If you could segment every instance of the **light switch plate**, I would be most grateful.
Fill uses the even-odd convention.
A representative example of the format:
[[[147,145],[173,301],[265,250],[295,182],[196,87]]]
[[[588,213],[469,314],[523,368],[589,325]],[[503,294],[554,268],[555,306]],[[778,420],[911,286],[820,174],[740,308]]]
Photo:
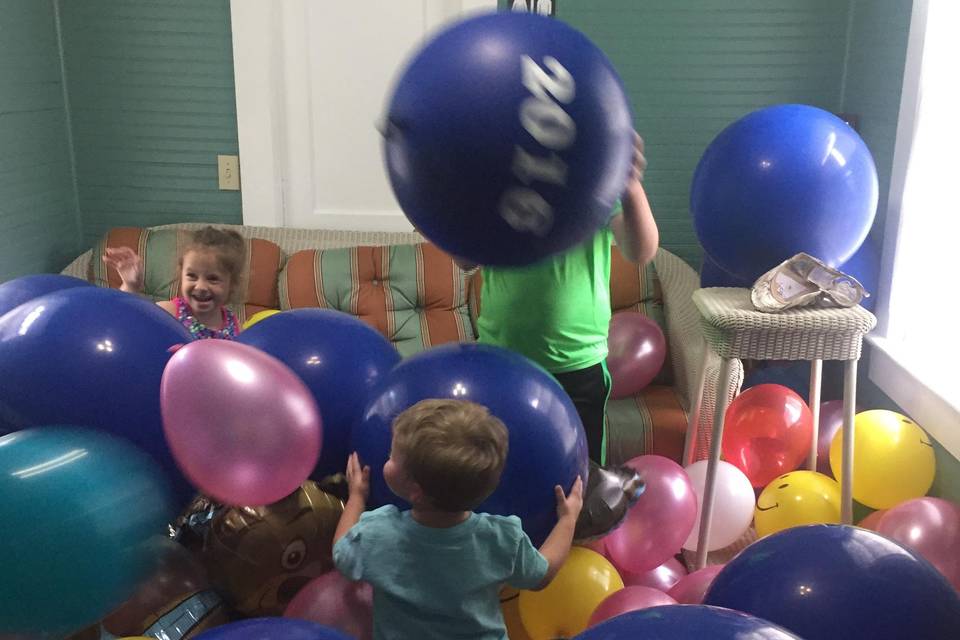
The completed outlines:
[[[218,163],[219,185],[219,190],[240,190],[239,159],[238,155],[217,155]]]

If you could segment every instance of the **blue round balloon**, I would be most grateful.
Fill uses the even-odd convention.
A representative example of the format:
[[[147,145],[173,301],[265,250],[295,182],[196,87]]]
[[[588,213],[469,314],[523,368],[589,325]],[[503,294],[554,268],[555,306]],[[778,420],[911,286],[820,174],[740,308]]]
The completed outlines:
[[[391,184],[403,211],[419,230],[447,252],[481,264],[500,265],[530,264],[579,243],[605,224],[626,183],[633,154],[633,120],[622,84],[607,57],[586,36],[560,21],[535,14],[504,12],[481,15],[458,23],[438,34],[415,55],[403,72],[389,102],[384,133],[384,154]]]
[[[39,274],[20,277],[0,284],[0,317],[20,305],[33,299],[55,291],[79,287],[93,287],[91,283],[73,277],[56,274]]]
[[[721,287],[748,288],[752,288],[754,281],[738,277],[726,272],[707,255],[703,255],[700,273],[700,288]]]
[[[742,385],[743,390],[762,384],[777,384],[791,389],[807,402],[810,396],[810,376],[811,370],[810,363],[806,361],[788,361],[774,362],[760,361],[750,372],[745,375]]]
[[[165,479],[148,456],[121,440],[92,430],[74,427],[46,427],[19,431],[0,438],[0,563],[4,575],[0,583],[0,630],[34,637],[62,637],[101,618],[127,598],[152,569],[153,542],[165,535],[166,524],[175,514]]]
[[[587,448],[583,426],[571,401],[558,382],[544,370],[522,356],[498,347],[476,344],[450,344],[428,350],[403,361],[388,374],[368,404],[362,421],[355,427],[353,444],[363,463],[371,466],[371,503],[378,505],[390,503],[407,506],[387,488],[381,470],[389,455],[392,437],[392,422],[401,411],[424,399],[445,398],[468,400],[485,406],[506,424],[509,434],[509,453],[498,488],[476,510],[493,514],[519,516],[526,532],[537,546],[544,540],[556,522],[555,486],[571,487],[577,475],[587,478]]]
[[[0,417],[17,428],[48,424],[71,424],[95,428],[128,439],[160,462],[174,484],[178,498],[188,501],[193,492],[178,470],[164,438],[160,414],[160,378],[170,356],[168,348],[191,341],[190,333],[171,316],[154,304],[134,295],[97,287],[80,287],[47,294],[21,305],[0,319]]]
[[[739,612],[717,607],[697,605],[669,605],[649,608],[618,615],[575,636],[575,640],[679,640],[802,640],[782,628],[765,620]]]
[[[768,107],[751,113],[725,128],[709,145],[695,170],[691,187],[691,205],[696,233],[704,249],[724,271],[750,281],[799,252],[806,252],[835,267],[849,259],[867,236],[874,219],[879,194],[876,168],[869,150],[857,133],[839,118],[823,110],[805,105],[790,104]]]
[[[398,352],[388,340],[361,320],[340,311],[314,309],[299,309],[272,315],[239,334],[238,341],[258,348],[277,358],[293,370],[305,383],[315,398],[323,419],[323,438],[322,453],[313,476],[316,480],[345,470],[353,425],[359,420],[372,389],[400,359]]]
[[[309,621],[290,618],[271,617],[269,618],[257,618],[230,623],[210,629],[196,636],[195,640],[353,640],[352,637],[331,628]]]
[[[871,311],[875,309],[879,285],[880,253],[876,246],[868,239],[860,247],[853,256],[840,267],[841,271],[856,278],[864,287],[870,296],[863,299],[860,304],[864,308]]]
[[[788,529],[757,541],[731,560],[717,576],[706,594],[704,603],[738,610],[769,620],[790,630],[806,640],[835,640],[841,638],[869,638],[873,640],[898,640],[906,638],[952,638],[960,627],[960,596],[940,573],[919,555],[872,531],[841,525],[811,525]]]

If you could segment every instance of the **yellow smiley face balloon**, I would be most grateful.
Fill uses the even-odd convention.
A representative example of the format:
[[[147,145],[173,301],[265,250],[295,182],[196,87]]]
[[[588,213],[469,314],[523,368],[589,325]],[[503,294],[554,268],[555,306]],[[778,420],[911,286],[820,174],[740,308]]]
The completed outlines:
[[[837,482],[822,474],[811,471],[795,471],[775,478],[763,491],[758,499],[755,511],[755,525],[758,536],[765,536],[792,527],[810,524],[839,523],[841,518],[840,499],[840,488]]]
[[[600,554],[582,547],[573,547],[567,560],[547,587],[539,591],[521,591],[519,597],[519,611],[523,626],[532,640],[551,640],[555,638],[572,638],[586,629],[591,615],[598,605],[610,594],[624,588],[622,578],[612,564]]]
[[[854,435],[853,496],[858,502],[875,509],[891,508],[907,500],[924,496],[931,487],[935,473],[935,455],[930,438],[921,427],[907,417],[895,412],[886,410],[869,410],[855,416]],[[835,477],[842,478],[842,428],[833,439],[830,449],[830,464]]]

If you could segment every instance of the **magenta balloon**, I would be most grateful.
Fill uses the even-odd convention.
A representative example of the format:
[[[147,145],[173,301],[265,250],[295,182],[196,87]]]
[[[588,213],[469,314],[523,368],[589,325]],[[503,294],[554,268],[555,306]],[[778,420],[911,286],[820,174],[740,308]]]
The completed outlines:
[[[692,530],[697,513],[697,498],[693,487],[684,469],[670,459],[661,456],[647,455],[630,460],[627,465],[637,470],[646,484],[646,489],[628,513],[622,525],[606,536],[605,542],[608,555],[616,567],[628,572],[641,573],[655,569],[677,553]]]
[[[634,395],[650,384],[660,371],[664,363],[666,352],[666,342],[662,331],[655,321],[638,312],[622,312],[614,315],[609,327],[607,366],[612,379],[611,398],[622,398]]]
[[[683,564],[675,558],[671,558],[655,569],[641,573],[635,573],[627,571],[620,571],[625,586],[643,586],[653,588],[666,593],[682,578],[687,575],[687,571]]]
[[[303,587],[289,604],[284,612],[284,617],[302,619],[318,623],[341,631],[358,640],[372,640],[373,632],[372,606],[373,602],[372,588],[368,583],[351,581],[343,577],[338,571],[333,570],[316,578]]]
[[[161,410],[166,438],[175,459],[187,477],[204,493],[226,504],[255,506],[273,503],[292,493],[307,479],[318,458],[321,440],[321,420],[316,404],[308,388],[285,364],[256,348],[227,340],[202,340],[187,344],[172,356],[163,373],[160,388]]]
[[[706,592],[716,576],[720,572],[724,565],[711,565],[693,572],[681,578],[667,593],[680,604],[698,605],[702,603]]]
[[[652,607],[677,604],[676,600],[664,593],[653,588],[641,586],[628,586],[620,590],[614,592],[603,600],[592,613],[588,623],[588,628],[621,614]]]
[[[842,426],[843,416],[843,400],[832,400],[821,403],[820,407],[817,452],[817,471],[830,477],[834,477],[830,466],[829,453],[833,438]]]
[[[923,497],[906,501],[888,510],[880,519],[876,527],[877,532],[915,550],[937,568],[956,589],[960,590],[960,506],[947,500],[931,497]]]

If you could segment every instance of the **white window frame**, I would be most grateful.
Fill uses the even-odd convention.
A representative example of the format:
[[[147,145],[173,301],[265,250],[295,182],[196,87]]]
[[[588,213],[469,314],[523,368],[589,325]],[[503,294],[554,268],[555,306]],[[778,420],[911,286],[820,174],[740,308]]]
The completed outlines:
[[[896,264],[899,257],[906,260],[900,233],[907,212],[903,211],[904,194],[920,102],[920,82],[929,0],[915,0],[913,3],[895,145],[882,254],[877,310],[878,328],[867,338],[871,348],[868,375],[872,381],[954,456],[960,458],[960,409],[955,402],[959,395],[951,389],[949,395],[943,391],[946,385],[956,386],[957,382],[936,377],[919,365],[910,351],[897,337],[896,317],[891,313],[898,305],[931,304],[936,301],[916,299],[908,284],[897,279]],[[945,287],[945,295],[956,296],[951,283]],[[952,278],[954,274],[950,273],[934,277]],[[930,330],[926,327],[915,327],[914,331]],[[951,339],[953,335],[945,334],[944,339]]]

